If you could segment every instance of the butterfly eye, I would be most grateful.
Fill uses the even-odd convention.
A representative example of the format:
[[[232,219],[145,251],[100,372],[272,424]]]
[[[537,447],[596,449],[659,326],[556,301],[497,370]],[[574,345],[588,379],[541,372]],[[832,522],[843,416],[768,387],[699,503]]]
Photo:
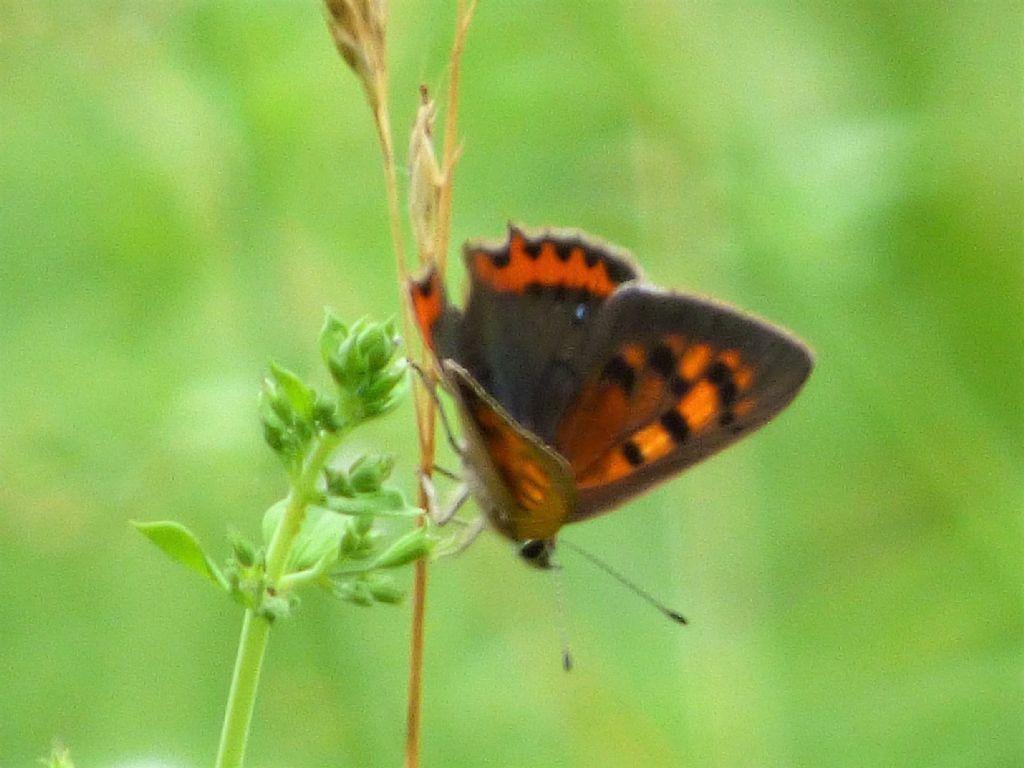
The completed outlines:
[[[575,307],[574,317],[577,322],[582,322],[586,316],[587,310],[586,304],[581,302]]]

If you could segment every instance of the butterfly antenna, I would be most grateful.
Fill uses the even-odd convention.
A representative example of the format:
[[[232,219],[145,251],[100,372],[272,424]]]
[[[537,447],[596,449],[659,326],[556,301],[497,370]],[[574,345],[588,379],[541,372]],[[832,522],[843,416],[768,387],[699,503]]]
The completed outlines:
[[[671,620],[684,626],[688,623],[685,617],[680,613],[670,608],[599,558],[575,544],[564,539],[558,539],[558,545],[567,547],[578,554],[582,556],[639,597],[654,607]]]
[[[569,613],[564,580],[560,567],[554,566],[552,567],[559,618],[559,631],[562,650],[562,665],[565,672],[570,672],[573,666],[573,662],[569,644]]]

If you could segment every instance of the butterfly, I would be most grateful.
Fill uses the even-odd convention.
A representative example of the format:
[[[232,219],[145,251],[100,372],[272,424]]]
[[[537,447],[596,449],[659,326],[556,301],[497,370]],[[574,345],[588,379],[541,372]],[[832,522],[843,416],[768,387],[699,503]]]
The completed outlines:
[[[691,295],[663,290],[646,282],[628,253],[584,234],[562,230],[528,232],[513,225],[502,242],[470,241],[462,249],[469,275],[468,297],[462,310],[449,304],[439,273],[433,267],[408,287],[415,320],[460,416],[465,483],[496,531],[519,544],[522,556],[537,567],[548,567],[560,527],[607,512],[754,431],[790,404],[809,375],[814,361],[808,347],[784,330],[725,305]]]

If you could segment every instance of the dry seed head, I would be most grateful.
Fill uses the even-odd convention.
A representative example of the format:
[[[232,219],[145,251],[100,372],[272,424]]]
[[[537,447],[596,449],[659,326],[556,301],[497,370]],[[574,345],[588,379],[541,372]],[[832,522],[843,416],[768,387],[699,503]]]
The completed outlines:
[[[409,173],[410,179],[408,196],[410,219],[421,263],[432,262],[440,190],[443,183],[443,176],[436,159],[432,137],[436,111],[434,102],[429,97],[426,87],[421,85],[421,101],[411,133],[409,152]]]
[[[376,105],[378,76],[383,71],[388,8],[386,0],[325,0],[328,27],[342,57],[362,82],[371,104]]]

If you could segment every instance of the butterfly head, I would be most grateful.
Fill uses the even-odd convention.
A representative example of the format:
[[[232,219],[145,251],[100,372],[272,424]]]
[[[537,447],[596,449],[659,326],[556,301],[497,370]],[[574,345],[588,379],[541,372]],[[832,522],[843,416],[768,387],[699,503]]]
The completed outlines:
[[[522,542],[519,546],[518,552],[523,561],[533,567],[543,570],[553,569],[552,557],[555,549],[555,538],[548,539],[530,539]]]

